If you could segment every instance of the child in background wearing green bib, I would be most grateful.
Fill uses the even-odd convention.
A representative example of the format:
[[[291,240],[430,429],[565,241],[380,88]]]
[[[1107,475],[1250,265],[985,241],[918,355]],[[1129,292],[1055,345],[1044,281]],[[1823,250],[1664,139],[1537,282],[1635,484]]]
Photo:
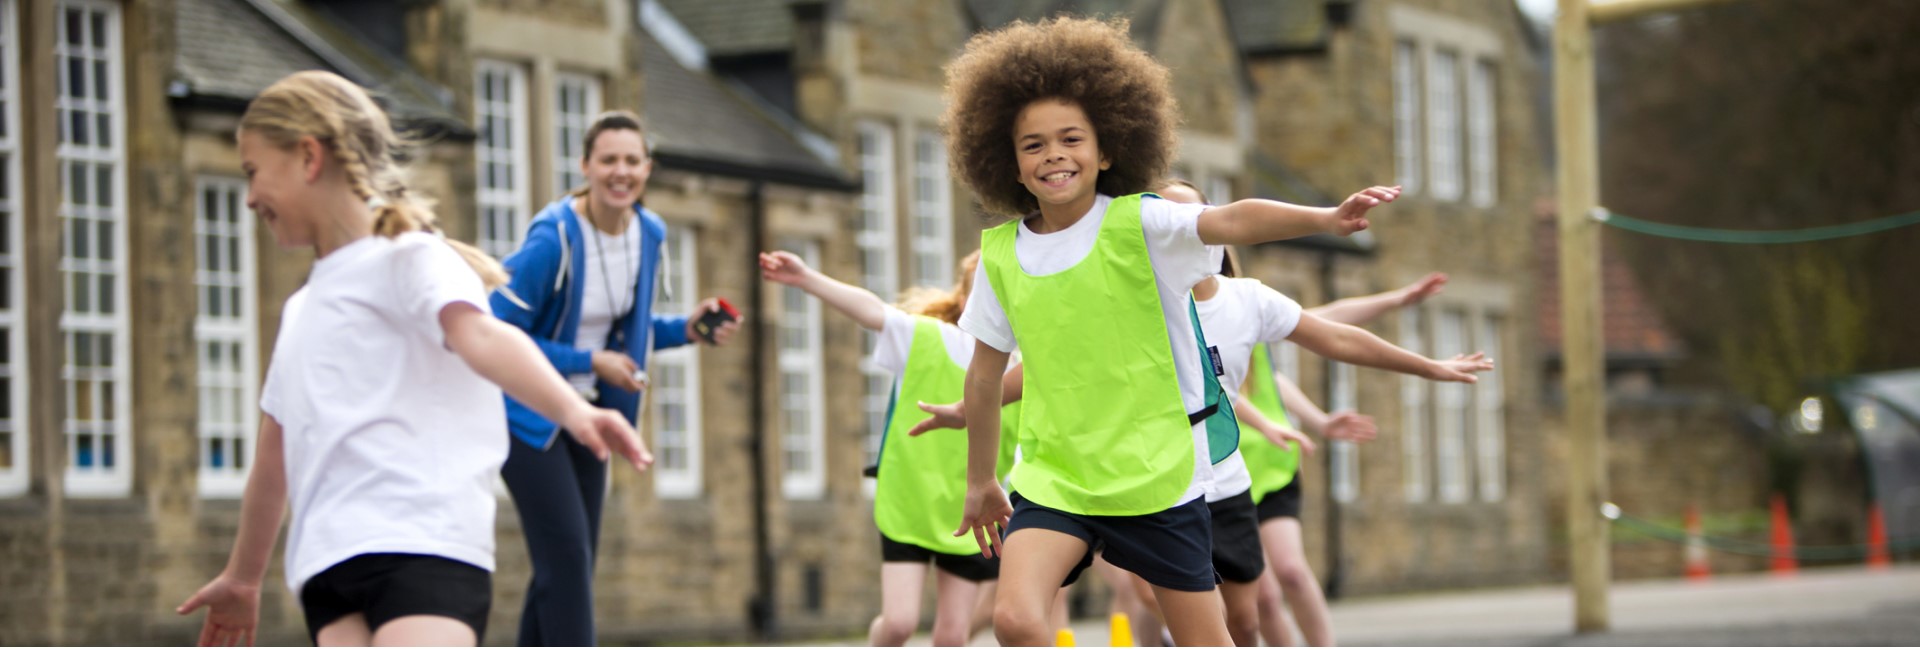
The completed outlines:
[[[869,641],[872,646],[901,646],[913,635],[920,619],[921,594],[929,561],[937,568],[934,646],[966,646],[978,590],[997,577],[998,561],[984,556],[972,540],[952,536],[946,527],[963,511],[966,441],[956,436],[910,437],[903,433],[919,416],[897,406],[922,401],[950,401],[958,398],[976,341],[955,326],[971,291],[979,253],[970,254],[959,263],[957,284],[950,289],[918,288],[908,290],[899,308],[888,304],[871,291],[841,282],[812,269],[794,253],[779,251],[759,254],[764,279],[806,291],[877,335],[874,363],[897,378],[880,453],[874,507],[882,548],[881,580],[882,612],[870,625]],[[996,472],[1010,468],[1013,436],[1006,436]]]
[[[1230,645],[1212,568],[1206,504],[1199,499],[1211,482],[1211,463],[1233,450],[1209,439],[1208,417],[1232,414],[1221,398],[1194,320],[1189,290],[1217,268],[1209,246],[1258,243],[1322,233],[1344,236],[1367,227],[1367,210],[1398,197],[1398,188],[1374,187],[1354,194],[1336,208],[1310,208],[1259,199],[1219,207],[1185,206],[1142,194],[1163,176],[1175,152],[1178,117],[1165,68],[1131,42],[1126,21],[1058,18],[977,34],[948,69],[946,126],[954,168],[990,213],[1025,216],[982,233],[981,267],[960,327],[979,339],[965,383],[969,444],[965,514],[956,536],[971,533],[985,552],[1002,557],[1002,578],[993,622],[1002,645],[1047,645],[1049,600],[1101,548],[1107,560],[1149,580],[1179,645]],[[1019,430],[1023,462],[1012,478],[1012,499],[995,480],[1003,373],[1016,346],[1023,354],[1025,402]]]

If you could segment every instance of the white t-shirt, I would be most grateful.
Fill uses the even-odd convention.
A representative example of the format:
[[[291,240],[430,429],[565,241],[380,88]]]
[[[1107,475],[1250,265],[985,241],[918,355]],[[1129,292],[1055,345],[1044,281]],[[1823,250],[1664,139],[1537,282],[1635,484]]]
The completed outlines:
[[[1197,216],[1209,206],[1173,202],[1147,196],[1141,200],[1141,220],[1185,407],[1190,414],[1206,407],[1202,372],[1211,372],[1211,368],[1203,368],[1188,309],[1189,291],[1193,285],[1218,271],[1221,248],[1204,245],[1197,231]],[[1054,274],[1073,267],[1087,257],[1096,242],[1111,198],[1100,194],[1088,214],[1064,230],[1046,234],[1033,233],[1024,221],[1018,225],[1014,248],[1021,269],[1032,275]],[[1012,352],[1017,347],[1009,321],[986,275],[985,263],[977,267],[972,292],[959,323],[962,330],[1000,351]],[[1196,458],[1194,476],[1187,492],[1174,505],[1181,505],[1204,494],[1213,477],[1204,423],[1193,426]]]
[[[1225,372],[1220,381],[1229,398],[1237,396],[1240,385],[1247,375],[1254,346],[1283,340],[1290,335],[1299,322],[1302,310],[1298,303],[1263,284],[1257,279],[1219,277],[1219,291],[1210,299],[1196,302],[1196,306],[1208,344],[1218,350]],[[1209,502],[1220,501],[1252,489],[1251,478],[1238,450],[1214,468],[1214,486],[1207,496]],[[1242,426],[1242,435],[1260,435]]]
[[[883,326],[877,336],[877,341],[872,357],[874,364],[898,377],[903,376],[911,349],[916,321],[913,316],[889,304],[886,308]],[[939,329],[944,347],[950,359],[961,368],[969,368],[975,347],[975,339],[954,325],[940,321]]]
[[[637,213],[621,235],[609,235],[595,227],[585,215],[576,212],[576,217],[585,236],[581,252],[585,269],[581,282],[582,296],[579,325],[574,343],[575,348],[591,352],[605,349],[614,321],[631,310],[635,302],[640,258],[638,249],[641,229]],[[592,371],[567,375],[569,381],[582,395],[593,394],[596,377]]]
[[[507,455],[508,435],[501,391],[446,347],[439,315],[448,304],[467,303],[489,314],[487,294],[479,278],[449,245],[431,234],[409,233],[393,239],[369,235],[316,261],[305,286],[287,300],[260,404],[283,428],[285,465],[292,518],[286,549],[286,577],[296,595],[310,577],[356,555],[379,552],[430,554],[493,570],[495,499],[492,483]]]

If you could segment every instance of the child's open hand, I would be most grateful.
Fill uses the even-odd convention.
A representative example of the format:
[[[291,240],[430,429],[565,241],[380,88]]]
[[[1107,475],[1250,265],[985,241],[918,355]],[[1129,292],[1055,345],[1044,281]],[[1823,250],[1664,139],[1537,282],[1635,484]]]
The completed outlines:
[[[759,262],[763,279],[786,285],[795,285],[802,280],[810,269],[800,257],[787,251],[772,251],[759,254]]]
[[[1484,352],[1477,352],[1470,355],[1466,354],[1457,355],[1449,360],[1435,362],[1435,372],[1427,378],[1438,381],[1451,381],[1465,383],[1477,383],[1477,376],[1473,374],[1494,369],[1494,361],[1487,357]]]
[[[1340,411],[1329,415],[1328,419],[1322,428],[1322,433],[1327,439],[1360,442],[1372,441],[1377,435],[1377,428],[1372,417],[1349,411]]]
[[[1004,547],[1004,531],[1009,523],[1013,509],[1006,495],[997,482],[988,481],[979,485],[970,485],[965,503],[962,526],[952,534],[957,538],[971,532],[985,557],[992,558],[1002,555]]]
[[[967,427],[964,409],[964,401],[951,404],[937,405],[918,402],[918,407],[931,416],[912,427],[908,432],[909,436],[916,437],[928,432],[941,429],[958,429],[963,430]]]
[[[1334,212],[1333,234],[1347,236],[1370,227],[1366,217],[1369,210],[1380,205],[1395,200],[1401,192],[1400,186],[1374,186],[1356,193],[1346,199]]]
[[[654,458],[623,415],[615,411],[602,408],[585,408],[568,417],[564,426],[580,443],[594,453],[597,458],[605,461],[612,452],[626,458],[637,471],[644,471],[654,462]]]
[[[1298,431],[1287,427],[1274,426],[1260,427],[1260,433],[1270,442],[1276,446],[1285,449],[1297,448],[1307,456],[1311,456],[1317,448],[1308,436]]]

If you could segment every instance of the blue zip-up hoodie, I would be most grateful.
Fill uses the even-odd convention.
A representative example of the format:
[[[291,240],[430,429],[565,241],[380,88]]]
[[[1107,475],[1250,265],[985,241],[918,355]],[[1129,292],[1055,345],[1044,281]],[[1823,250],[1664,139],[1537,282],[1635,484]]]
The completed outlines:
[[[542,208],[530,225],[524,245],[502,261],[510,275],[509,284],[494,292],[489,301],[495,316],[527,332],[560,374],[592,373],[591,352],[576,348],[583,288],[577,279],[584,276],[584,234],[569,195]],[[665,349],[688,344],[685,315],[660,316],[651,314],[656,275],[666,231],[664,221],[656,214],[636,204],[641,229],[639,275],[632,312],[613,324],[606,350],[629,353],[644,371],[647,355],[630,353],[634,349]],[[552,446],[561,427],[510,397],[505,397],[510,430],[519,441],[543,449]],[[614,388],[596,379],[600,405],[622,412],[630,422],[636,422],[640,394]]]

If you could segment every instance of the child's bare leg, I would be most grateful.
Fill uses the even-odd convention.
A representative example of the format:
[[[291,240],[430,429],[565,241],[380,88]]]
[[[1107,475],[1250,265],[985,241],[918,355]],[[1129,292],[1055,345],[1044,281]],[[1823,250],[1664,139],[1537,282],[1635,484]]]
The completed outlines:
[[[322,627],[316,637],[316,645],[322,647],[365,647],[371,645],[372,633],[363,614],[354,613],[335,620]]]
[[[1253,647],[1258,645],[1259,614],[1258,607],[1258,582],[1240,583],[1227,581],[1218,586],[1224,602],[1225,618],[1229,633],[1237,647]]]
[[[1261,537],[1267,548],[1269,560],[1287,602],[1301,631],[1304,646],[1329,647],[1335,645],[1332,623],[1328,608],[1319,584],[1305,558],[1301,525],[1298,520],[1290,517],[1279,517],[1263,523]]]
[[[1071,626],[1069,597],[1071,592],[1071,587],[1063,586],[1057,592],[1050,608],[1049,624],[1053,630],[1063,629]]]
[[[970,638],[969,629],[980,584],[943,570],[936,570],[936,614],[932,632],[932,645],[937,646],[966,646]]]
[[[982,582],[979,587],[976,603],[971,615],[968,633],[969,641],[991,627],[997,592],[998,579]]]
[[[902,646],[916,630],[920,614],[921,594],[927,570],[926,564],[911,562],[882,562],[882,611],[870,625],[869,644],[875,647]]]
[[[1069,534],[1040,528],[1026,528],[1015,531],[1006,538],[994,611],[995,634],[1001,645],[1026,647],[1049,646],[1053,644],[1053,630],[1049,629],[1054,602],[1066,577],[1088,551],[1088,542]]]
[[[479,643],[475,630],[466,623],[452,617],[435,615],[408,615],[389,621],[373,632],[371,645],[379,647],[458,646],[473,647]]]
[[[1258,604],[1261,634],[1267,646],[1284,647],[1293,645],[1290,626],[1285,609],[1285,601],[1273,569],[1270,565],[1262,574],[1258,582]]]
[[[1161,647],[1160,633],[1162,626],[1157,608],[1152,602],[1151,587],[1137,576],[1106,561],[1100,556],[1096,556],[1094,564],[1113,592],[1112,613],[1124,613],[1128,616],[1136,647]]]
[[[1217,589],[1201,592],[1191,592],[1155,586],[1155,594],[1175,644],[1182,647],[1204,646],[1209,647],[1224,647],[1233,645],[1233,641],[1227,630],[1223,604]]]

